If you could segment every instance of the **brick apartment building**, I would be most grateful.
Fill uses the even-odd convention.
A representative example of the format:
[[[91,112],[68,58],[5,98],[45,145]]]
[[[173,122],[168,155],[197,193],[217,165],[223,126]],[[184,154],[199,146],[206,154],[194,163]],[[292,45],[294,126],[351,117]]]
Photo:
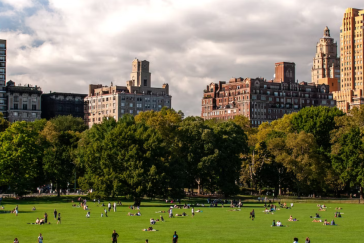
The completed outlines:
[[[237,115],[243,115],[247,117],[251,120],[252,126],[258,126],[264,122],[269,122],[281,118],[285,114],[295,112],[307,106],[325,106],[334,107],[337,103],[333,100],[333,96],[329,89],[329,85],[323,84],[320,85],[306,82],[295,83],[295,63],[285,62],[275,63],[275,79],[268,81],[263,78],[231,78],[228,83],[221,81],[218,83],[211,83],[204,92],[204,96],[202,100],[202,106],[201,117],[204,119],[219,119],[226,120],[234,118]]]
[[[84,100],[86,104],[85,117],[86,122],[90,127],[94,124],[101,123],[104,117],[112,117],[117,120],[125,114],[137,115],[140,111],[152,110],[159,111],[165,106],[171,109],[171,101],[172,97],[169,94],[169,84],[163,84],[162,88],[151,87],[151,74],[149,71],[149,62],[136,59],[132,63],[132,71],[130,75],[131,80],[127,81],[127,86],[118,86],[111,83],[110,87],[99,84],[95,85],[89,85],[89,94]]]

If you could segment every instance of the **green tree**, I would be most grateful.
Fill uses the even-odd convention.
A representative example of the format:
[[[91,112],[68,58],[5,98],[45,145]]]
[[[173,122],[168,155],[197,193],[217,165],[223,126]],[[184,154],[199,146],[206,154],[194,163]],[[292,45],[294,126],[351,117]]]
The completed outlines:
[[[11,191],[19,195],[23,195],[28,191],[32,190],[42,182],[38,179],[43,177],[43,173],[41,167],[44,148],[44,142],[42,138],[39,134],[44,126],[45,122],[44,120],[33,122],[15,122],[10,127],[0,134],[0,185],[5,185],[9,186]]]
[[[3,118],[3,113],[0,112],[0,132],[1,132],[5,131],[9,126],[11,124],[6,120]]]
[[[345,115],[343,112],[335,107],[331,108],[323,106],[318,106],[316,107],[306,107],[297,113],[292,116],[292,122],[293,130],[297,132],[304,131],[307,133],[311,133],[315,138],[319,147],[323,149],[324,152],[330,153],[331,144],[330,132],[336,128],[335,118]]]

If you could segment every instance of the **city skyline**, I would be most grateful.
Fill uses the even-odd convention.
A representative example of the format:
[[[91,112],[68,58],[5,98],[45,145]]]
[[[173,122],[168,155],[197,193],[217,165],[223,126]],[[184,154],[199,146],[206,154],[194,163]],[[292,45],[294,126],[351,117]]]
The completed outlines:
[[[16,0],[0,0],[0,39],[8,40],[7,59],[7,81],[11,79],[17,83],[39,85],[46,94],[50,91],[80,93],[87,93],[88,85],[93,83],[123,85],[129,80],[130,66],[134,58],[150,60],[154,85],[159,87],[164,83],[169,83],[173,102],[172,107],[177,110],[181,110],[187,115],[201,115],[200,105],[203,88],[212,82],[227,81],[232,77],[254,78],[261,77],[272,80],[274,71],[272,63],[283,61],[296,63],[296,80],[311,82],[312,58],[315,54],[315,47],[326,25],[330,28],[332,37],[338,42],[342,18],[346,8],[363,8],[363,4],[358,1],[325,1],[305,3],[297,1],[228,1],[184,1],[180,3],[169,1],[133,1],[133,4],[122,4],[117,1],[106,1],[102,3],[90,0],[73,2],[65,0],[34,1]]]

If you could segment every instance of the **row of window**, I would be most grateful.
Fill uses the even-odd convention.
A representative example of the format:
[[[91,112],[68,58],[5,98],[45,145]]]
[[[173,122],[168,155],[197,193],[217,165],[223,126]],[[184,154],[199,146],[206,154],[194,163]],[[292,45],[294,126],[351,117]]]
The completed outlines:
[[[28,105],[27,104],[23,104],[22,110],[28,110]],[[19,108],[18,104],[14,104],[14,108],[15,110],[19,110]],[[37,110],[36,106],[37,108],[37,106],[33,104],[31,107],[32,110]]]

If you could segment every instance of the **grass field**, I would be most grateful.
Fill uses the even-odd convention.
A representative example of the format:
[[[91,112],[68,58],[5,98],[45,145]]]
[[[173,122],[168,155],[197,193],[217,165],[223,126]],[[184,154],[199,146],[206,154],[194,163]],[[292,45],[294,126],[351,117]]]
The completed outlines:
[[[292,209],[282,209],[273,214],[268,215],[263,213],[264,208],[262,204],[245,204],[241,211],[231,212],[229,207],[221,208],[195,207],[195,210],[200,209],[203,213],[198,213],[192,218],[190,209],[174,209],[173,214],[186,212],[189,217],[177,217],[169,219],[167,213],[161,214],[155,211],[168,210],[169,204],[158,202],[143,202],[140,210],[143,216],[138,217],[127,216],[127,212],[134,212],[127,207],[132,203],[123,201],[123,207],[118,206],[117,211],[108,213],[108,217],[100,218],[103,208],[92,202],[88,203],[91,214],[90,218],[85,218],[86,212],[80,208],[73,208],[69,197],[58,199],[53,198],[31,199],[17,201],[8,199],[3,201],[6,211],[13,209],[17,203],[19,207],[19,215],[7,213],[0,213],[0,242],[12,242],[16,236],[20,243],[37,242],[38,235],[42,232],[45,243],[83,242],[94,243],[111,242],[112,230],[116,230],[120,236],[118,242],[139,242],[144,243],[146,238],[151,243],[172,242],[172,236],[175,230],[179,236],[179,243],[255,242],[293,242],[293,237],[298,237],[300,242],[304,242],[305,237],[310,237],[312,243],[363,242],[364,210],[362,205],[352,204],[328,204],[327,212],[319,212],[322,218],[331,221],[334,217],[335,207],[342,207],[343,217],[334,219],[338,226],[324,226],[320,223],[313,223],[311,218],[318,210],[315,203],[296,203]],[[149,218],[159,218],[160,214],[165,218],[165,222],[158,222],[154,227],[158,232],[143,232],[142,229],[149,227]],[[37,217],[43,218],[44,212],[48,212],[50,225],[38,225],[26,224],[35,221]],[[53,217],[54,208],[62,215],[62,224],[57,225]],[[270,227],[273,219],[277,221],[279,220],[290,227]],[[256,216],[255,221],[249,220],[249,212],[255,208]],[[287,222],[290,215],[299,220],[298,222]],[[30,211],[34,205],[38,210]]]

